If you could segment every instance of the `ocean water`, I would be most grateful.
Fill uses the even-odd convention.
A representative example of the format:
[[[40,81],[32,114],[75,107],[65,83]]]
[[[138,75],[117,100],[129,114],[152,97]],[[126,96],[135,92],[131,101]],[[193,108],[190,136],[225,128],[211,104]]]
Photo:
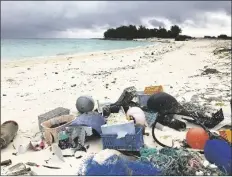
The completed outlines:
[[[1,60],[27,59],[29,58],[42,57],[54,56],[63,55],[69,55],[83,53],[102,51],[121,49],[136,47],[150,45],[152,44],[150,42],[134,41],[114,41],[94,39],[1,39]]]

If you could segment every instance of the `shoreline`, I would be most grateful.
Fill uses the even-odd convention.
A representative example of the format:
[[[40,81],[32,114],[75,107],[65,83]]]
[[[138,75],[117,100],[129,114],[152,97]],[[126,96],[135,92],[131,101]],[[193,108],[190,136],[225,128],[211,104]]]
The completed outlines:
[[[48,148],[41,151],[28,151],[17,156],[11,156],[16,151],[12,145],[17,148],[21,145],[27,144],[34,135],[39,132],[38,123],[38,116],[58,107],[62,107],[70,109],[70,114],[76,115],[77,111],[75,105],[77,98],[82,95],[89,95],[93,97],[96,106],[97,99],[101,102],[115,102],[126,87],[135,86],[138,91],[143,90],[145,86],[158,85],[163,85],[164,91],[174,96],[180,103],[181,101],[196,103],[204,107],[209,107],[213,109],[223,109],[223,114],[231,117],[230,103],[231,93],[231,53],[220,53],[214,54],[215,48],[227,47],[231,47],[231,41],[210,40],[177,41],[135,49],[123,51],[103,52],[99,54],[79,56],[68,59],[64,57],[60,57],[50,60],[28,61],[1,65],[2,72],[1,81],[1,121],[2,123],[8,120],[13,120],[17,122],[19,126],[19,131],[13,142],[6,148],[1,150],[1,158],[4,160],[11,158],[14,164],[22,162],[33,162],[41,165],[50,157],[54,158],[49,163],[55,166],[60,166],[62,170],[56,170],[33,167],[31,168],[39,175],[75,175],[83,160],[93,153],[97,153],[102,150],[102,144],[101,139],[94,141],[86,142],[86,145],[90,145],[88,151],[82,154],[83,159],[66,158],[64,163],[53,157]],[[172,139],[178,139],[183,140],[186,132],[178,132],[171,129],[166,132],[157,130],[157,137],[160,138],[165,135],[171,137],[161,141],[171,147]],[[153,148],[160,147],[153,140],[151,134],[151,129],[148,127],[149,136],[144,136],[144,143],[149,147]],[[202,73],[207,68],[218,69],[219,73],[203,75]]]
[[[132,51],[138,50],[142,50],[147,48],[148,47],[153,47],[157,46],[153,43],[154,44],[151,44],[144,46],[130,47],[122,49],[117,49],[98,51],[92,52],[76,53],[78,54],[62,55],[47,56],[35,57],[31,57],[20,59],[5,60],[1,60],[1,64],[5,65],[23,63],[37,62],[38,63],[43,62],[60,60],[64,60],[68,58],[70,59],[74,58],[78,59],[76,58],[85,57],[83,58],[97,56],[107,54],[127,53],[134,52]]]
[[[145,47],[154,45],[154,41],[145,41],[147,40],[141,41],[136,41],[131,40],[131,41],[136,42],[147,42],[147,45],[142,46],[130,47],[123,48],[119,49],[101,50],[97,51],[92,51],[82,52],[70,54],[59,54],[47,56],[43,56],[29,57],[20,58],[8,59],[4,59],[0,61],[3,63],[14,62],[18,61],[19,62],[23,62],[29,60],[38,60],[36,59],[42,60],[46,58],[49,59],[57,58],[74,57],[83,56],[92,54],[96,54],[110,52],[118,52],[122,50],[122,51],[126,50],[130,50],[139,48],[143,48]],[[101,39],[96,39],[99,40]],[[89,40],[91,40],[90,38]]]

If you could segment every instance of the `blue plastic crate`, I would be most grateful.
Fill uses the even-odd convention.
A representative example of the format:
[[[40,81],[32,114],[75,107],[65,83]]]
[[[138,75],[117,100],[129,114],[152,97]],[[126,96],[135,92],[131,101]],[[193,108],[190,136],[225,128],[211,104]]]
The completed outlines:
[[[112,149],[124,151],[140,151],[140,149],[144,146],[143,131],[143,127],[141,126],[136,126],[135,129],[136,133],[135,135],[131,135],[127,134],[124,138],[117,139],[117,135],[115,134],[109,135],[105,135],[101,134],[103,146],[103,149]]]

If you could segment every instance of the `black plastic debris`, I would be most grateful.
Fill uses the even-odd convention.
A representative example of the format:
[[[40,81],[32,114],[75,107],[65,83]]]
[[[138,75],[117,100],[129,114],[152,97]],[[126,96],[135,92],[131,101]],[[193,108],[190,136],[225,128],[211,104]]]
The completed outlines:
[[[198,119],[200,123],[201,123],[206,127],[211,129],[212,128],[213,128],[220,123],[220,122],[224,120],[224,117],[222,109],[221,109],[215,113],[213,113],[211,118],[209,117],[197,116],[196,115],[196,119]],[[198,124],[195,119],[182,118],[182,119],[194,124]]]
[[[108,105],[104,107],[103,108],[103,115],[104,117],[108,117],[111,113],[118,113],[122,106],[125,112],[129,109],[129,107],[133,107],[135,106],[140,107],[139,104],[136,103],[132,101],[136,96],[136,89],[133,85],[133,87],[129,87],[125,89],[119,98],[115,103]]]
[[[12,163],[11,159],[7,160],[1,162],[1,166],[7,166],[12,164]]]
[[[159,114],[157,121],[161,124],[169,127],[179,131],[186,129],[186,124],[182,121],[173,118],[174,114],[179,113],[185,113],[184,108],[183,110],[181,106],[174,97],[164,92],[160,92],[151,96],[148,100],[147,104],[148,110],[150,110],[154,112],[158,112]]]
[[[161,116],[163,115],[158,116],[158,122],[163,125],[166,126],[167,126],[176,130],[181,131],[186,129],[186,124],[182,121],[175,119],[174,120],[174,115],[170,115],[172,114],[168,115],[165,115]]]
[[[182,105],[172,96],[164,92],[160,92],[153,95],[149,98],[147,104],[149,109],[155,112],[157,112],[164,118],[159,120],[159,123],[169,126],[171,128],[175,127],[179,125],[183,125],[184,124],[179,121],[175,120],[175,121],[171,118],[172,116],[165,117],[165,115],[181,115],[190,117],[194,118],[194,120],[186,118],[182,119],[198,125],[198,123],[200,122],[202,124],[208,128],[213,128],[223,120],[224,120],[224,116],[222,110],[223,109],[221,109],[215,113],[213,113],[211,117],[207,116],[204,112],[205,111],[206,113],[206,109],[196,105],[188,103]],[[197,124],[196,119],[199,121]],[[182,127],[178,127],[178,129],[180,128],[184,128]]]
[[[155,112],[159,112],[161,114],[167,114],[176,113],[178,109],[179,111],[180,105],[174,97],[164,92],[161,92],[154,94],[148,99],[147,104],[148,109],[153,111]]]

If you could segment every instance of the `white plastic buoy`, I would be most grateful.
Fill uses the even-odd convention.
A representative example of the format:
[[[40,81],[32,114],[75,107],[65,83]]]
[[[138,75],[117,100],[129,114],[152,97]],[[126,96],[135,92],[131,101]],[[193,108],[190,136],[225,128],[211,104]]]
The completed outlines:
[[[134,118],[135,119],[135,123],[137,124],[144,125],[142,126],[147,125],[145,115],[143,111],[143,110],[138,107],[131,107],[127,112],[127,116],[130,116]]]

